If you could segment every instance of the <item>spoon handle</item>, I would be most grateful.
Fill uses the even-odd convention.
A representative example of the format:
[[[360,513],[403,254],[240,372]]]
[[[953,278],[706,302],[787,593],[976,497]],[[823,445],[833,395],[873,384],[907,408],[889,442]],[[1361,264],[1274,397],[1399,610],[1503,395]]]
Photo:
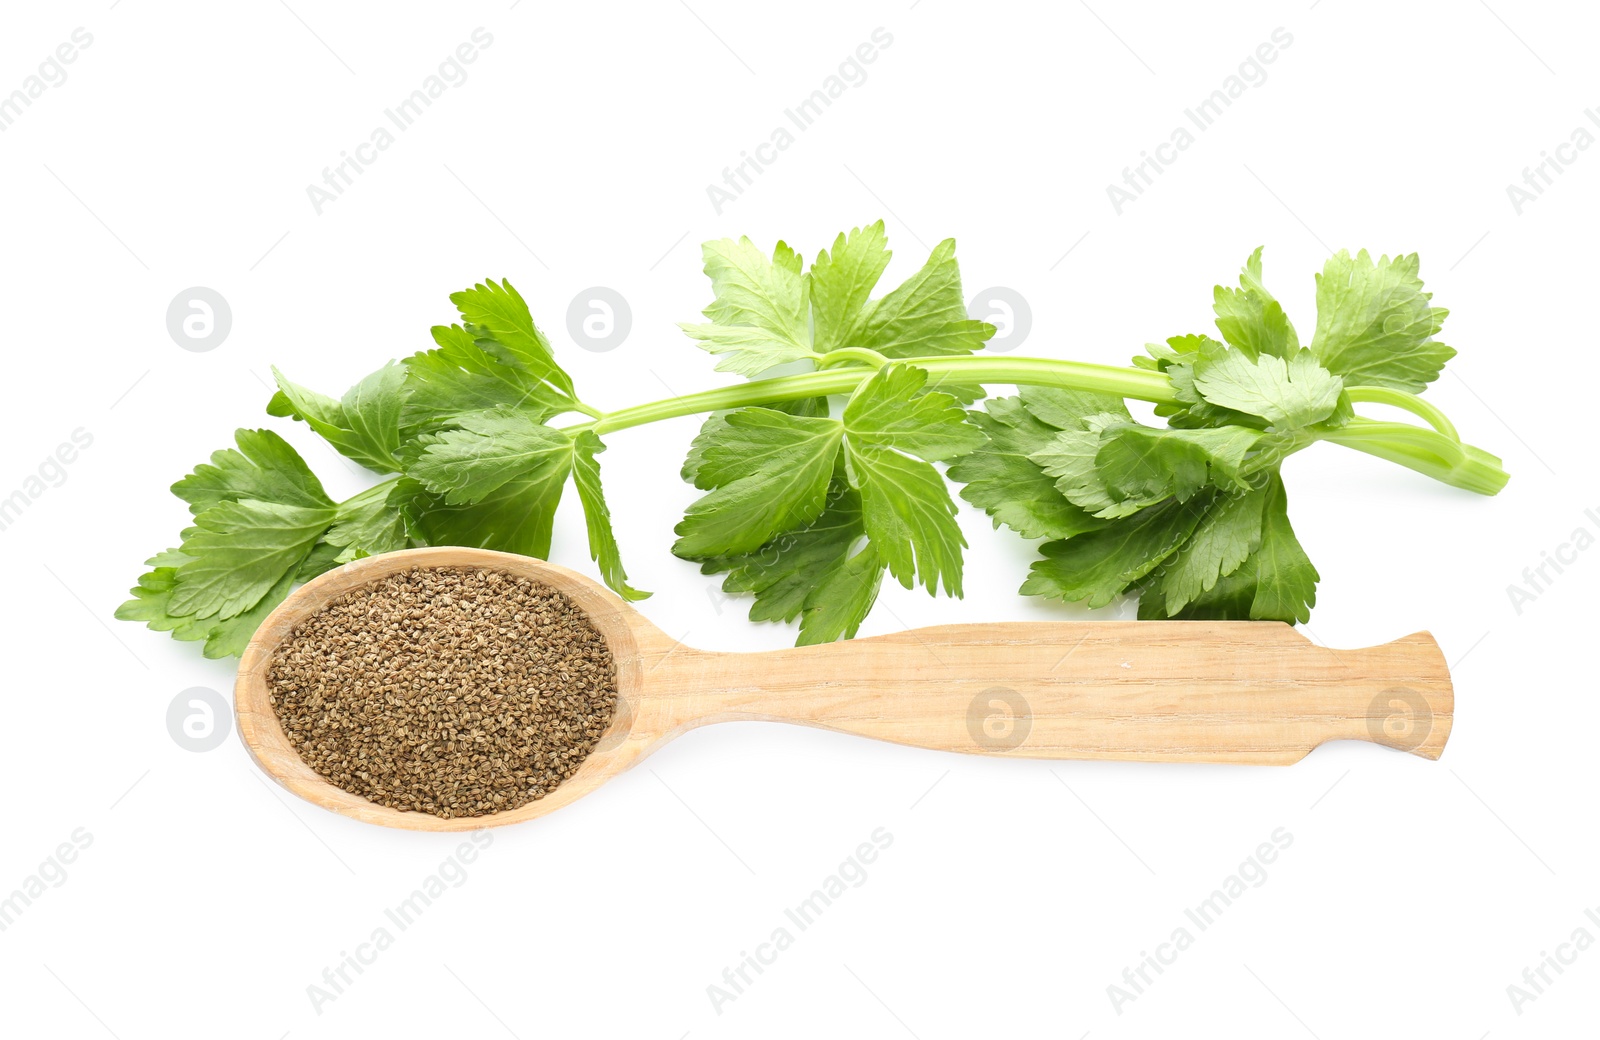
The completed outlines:
[[[650,686],[673,701],[686,725],[748,718],[803,723],[930,749],[1041,758],[1289,764],[1329,739],[1364,739],[1437,760],[1452,727],[1453,695],[1446,663],[1432,635],[1421,632],[1371,649],[1335,650],[1314,644],[1289,626],[1274,622],[1137,622],[971,624],[934,627],[825,645],[751,654],[687,653]]]

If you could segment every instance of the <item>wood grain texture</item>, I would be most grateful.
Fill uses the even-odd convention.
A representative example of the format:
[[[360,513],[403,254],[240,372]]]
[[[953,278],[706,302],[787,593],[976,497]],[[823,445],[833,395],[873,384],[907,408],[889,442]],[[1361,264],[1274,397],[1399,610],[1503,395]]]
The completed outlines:
[[[529,820],[571,803],[690,728],[722,721],[765,720],[811,725],[929,749],[1040,758],[1288,764],[1330,739],[1370,740],[1436,760],[1448,740],[1454,695],[1438,644],[1425,632],[1365,650],[1334,650],[1313,644],[1289,626],[1273,622],[1142,621],[998,623],[943,626],[819,646],[746,654],[708,652],[679,644],[602,586],[567,568],[519,556],[472,549],[441,547],[410,550],[355,561],[309,582],[272,613],[244,652],[236,692],[239,732],[256,761],[279,783],[315,804],[365,822],[428,831],[462,831]],[[481,567],[525,576],[559,589],[589,615],[616,658],[619,702],[612,726],[576,774],[549,795],[519,808],[483,817],[448,819],[382,807],[325,782],[292,750],[271,705],[265,675],[273,651],[301,620],[344,593],[382,576],[418,567]]]

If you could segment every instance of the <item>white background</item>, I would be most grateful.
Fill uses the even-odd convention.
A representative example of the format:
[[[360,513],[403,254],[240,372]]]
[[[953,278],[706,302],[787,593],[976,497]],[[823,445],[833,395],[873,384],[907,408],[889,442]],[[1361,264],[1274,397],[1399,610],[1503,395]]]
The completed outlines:
[[[1505,191],[1600,104],[1592,13],[1558,3],[1073,3],[549,4],[158,3],[14,4],[0,35],[0,93],[9,93],[81,25],[94,42],[0,137],[7,424],[0,494],[10,494],[79,426],[94,443],[1,538],[6,659],[0,895],[23,882],[80,826],[93,843],[0,937],[0,1028],[9,1035],[152,1037],[627,1036],[1173,1036],[1574,1036],[1596,1021],[1600,949],[1588,950],[1519,1015],[1506,990],[1598,908],[1592,648],[1600,553],[1587,553],[1518,614],[1506,590],[1600,509],[1588,432],[1599,152],[1585,152],[1519,216]],[[1309,332],[1315,272],[1331,247],[1418,253],[1460,356],[1430,393],[1471,440],[1503,456],[1514,480],[1498,499],[1478,498],[1328,445],[1287,465],[1295,526],[1325,578],[1309,634],[1331,647],[1363,646],[1429,628],[1455,667],[1459,715],[1438,764],[1364,744],[1328,745],[1291,769],[1044,763],[945,756],[802,729],[744,723],[694,732],[576,807],[498,832],[468,874],[319,1015],[306,992],[453,852],[460,839],[376,830],[320,811],[265,783],[237,740],[194,754],[168,737],[166,707],[186,687],[231,688],[232,665],[110,617],[148,555],[173,543],[188,514],[164,489],[247,423],[282,430],[342,495],[363,479],[294,424],[264,417],[268,365],[333,394],[381,362],[428,346],[427,327],[451,320],[450,290],[506,275],[525,293],[586,399],[612,408],[727,382],[675,327],[709,300],[695,245],[733,233],[816,252],[840,229],[886,217],[899,279],[942,237],[957,236],[967,289],[1011,286],[1033,304],[1026,353],[1121,363],[1148,340],[1209,328],[1210,290],[1264,242],[1268,283]],[[669,549],[676,514],[695,494],[675,476],[697,419],[613,435],[603,462],[625,558],[653,621],[698,647],[745,650],[787,645],[791,631],[755,625]],[[1077,616],[1015,595],[1032,549],[964,507],[970,549],[965,602],[887,587],[866,632],[945,622]],[[305,190],[480,25],[494,40],[453,88],[319,216]],[[752,188],[718,215],[705,190],[881,25],[894,43]],[[1255,85],[1119,217],[1105,191],[1280,26],[1294,39]],[[880,826],[894,841],[854,888],[720,1014],[706,991]],[[1106,991],[1280,826],[1294,838],[1266,875],[1120,1015]],[[563,317],[574,293],[600,284],[631,301],[633,334],[609,354],[574,348]],[[214,287],[232,304],[232,334],[208,354],[180,350],[165,329],[167,303],[188,286]],[[590,572],[575,501],[559,519],[554,559]]]

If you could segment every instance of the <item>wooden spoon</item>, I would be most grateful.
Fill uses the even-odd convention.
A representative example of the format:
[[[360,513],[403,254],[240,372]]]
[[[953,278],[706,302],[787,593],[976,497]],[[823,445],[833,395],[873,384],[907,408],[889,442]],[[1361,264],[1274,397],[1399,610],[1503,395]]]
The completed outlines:
[[[566,568],[527,557],[476,549],[437,546],[363,558],[318,577],[298,590],[266,619],[244,653],[235,692],[240,735],[259,765],[283,786],[319,806],[366,822],[425,831],[460,831],[532,820],[582,797],[682,732],[710,723],[740,720],[797,722],[930,749],[1036,758],[1290,764],[1330,739],[1366,739],[1437,760],[1452,727],[1453,693],[1442,652],[1427,632],[1368,649],[1334,650],[1313,644],[1289,626],[1274,622],[1107,621],[1009,622],[941,626],[824,645],[756,653],[708,652],[678,643],[597,582]],[[490,816],[450,819],[380,806],[328,783],[295,754],[272,707],[265,676],[275,648],[308,616],[359,585],[416,567],[486,568],[534,579],[561,591],[588,615],[615,655],[618,701],[613,723],[577,773],[544,798]]]

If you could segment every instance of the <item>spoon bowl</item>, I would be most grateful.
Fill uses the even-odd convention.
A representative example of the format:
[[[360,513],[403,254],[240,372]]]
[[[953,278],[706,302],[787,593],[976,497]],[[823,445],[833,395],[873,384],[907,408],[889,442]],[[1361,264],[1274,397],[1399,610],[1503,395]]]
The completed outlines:
[[[257,763],[278,783],[316,805],[367,823],[424,831],[465,831],[528,821],[572,803],[688,729],[713,722],[747,720],[795,722],[930,749],[1036,758],[1291,764],[1329,740],[1357,738],[1436,760],[1450,735],[1454,695],[1442,653],[1430,634],[1420,632],[1377,647],[1341,651],[1313,644],[1288,625],[1262,621],[1099,621],[1015,622],[940,626],[821,645],[755,653],[699,651],[672,638],[599,583],[567,568],[528,557],[473,548],[431,547],[366,557],[327,572],[294,591],[260,626],[242,657],[235,695],[239,734]],[[607,642],[615,663],[617,702],[610,725],[575,774],[544,796],[518,807],[483,816],[448,818],[382,806],[327,782],[296,754],[274,710],[266,676],[275,652],[303,621],[353,589],[414,568],[485,569],[529,579],[557,589],[582,610]]]
[[[643,680],[643,662],[671,651],[673,640],[609,590],[572,570],[529,557],[472,548],[428,547],[365,557],[324,573],[300,588],[273,612],[256,632],[242,657],[235,693],[239,735],[258,764],[282,786],[314,804],[360,821],[394,827],[438,832],[467,831],[530,820],[570,803],[631,766],[670,735],[657,729],[663,721],[658,711],[643,715],[636,709]],[[484,816],[447,818],[383,806],[341,789],[315,772],[294,750],[272,704],[267,674],[275,650],[308,618],[352,590],[414,568],[486,569],[533,580],[560,591],[582,611],[606,641],[613,656],[618,699],[610,726],[576,773],[547,795],[516,808]]]

